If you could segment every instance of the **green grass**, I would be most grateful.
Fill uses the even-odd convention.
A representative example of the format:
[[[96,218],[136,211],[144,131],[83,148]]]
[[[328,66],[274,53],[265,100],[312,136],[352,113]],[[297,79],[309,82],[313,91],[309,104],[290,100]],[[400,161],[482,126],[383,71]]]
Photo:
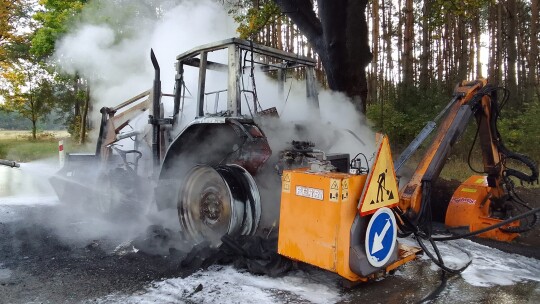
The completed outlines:
[[[45,158],[54,157],[58,152],[58,141],[42,140],[35,140],[35,141],[11,139],[0,139],[0,159],[6,159],[21,162],[26,162]]]
[[[5,159],[20,162],[27,162],[39,159],[55,157],[58,155],[58,143],[59,137],[61,138],[65,137],[65,133],[40,132],[36,140],[32,139],[28,132],[18,131],[0,131],[0,159]],[[64,141],[69,142],[69,138]]]

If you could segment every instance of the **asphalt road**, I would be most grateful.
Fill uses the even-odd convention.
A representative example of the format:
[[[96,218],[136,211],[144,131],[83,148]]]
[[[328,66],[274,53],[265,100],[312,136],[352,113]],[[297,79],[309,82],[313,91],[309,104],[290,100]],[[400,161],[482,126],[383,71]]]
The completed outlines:
[[[76,303],[80,302],[117,303],[357,303],[416,303],[432,294],[432,303],[540,303],[540,265],[539,260],[501,251],[465,239],[440,246],[449,267],[456,267],[472,259],[472,264],[463,274],[453,275],[441,280],[441,271],[424,257],[403,266],[395,273],[384,278],[346,290],[339,287],[339,277],[311,267],[301,266],[281,277],[255,276],[228,266],[212,266],[205,270],[197,270],[198,265],[181,265],[186,253],[173,251],[163,255],[149,255],[137,250],[131,241],[146,230],[145,222],[126,219],[103,219],[90,216],[83,211],[60,204],[46,185],[40,185],[46,179],[35,172],[29,177],[0,167],[0,176],[10,176],[0,181],[9,185],[0,190],[0,303]],[[533,245],[533,252],[539,249]]]

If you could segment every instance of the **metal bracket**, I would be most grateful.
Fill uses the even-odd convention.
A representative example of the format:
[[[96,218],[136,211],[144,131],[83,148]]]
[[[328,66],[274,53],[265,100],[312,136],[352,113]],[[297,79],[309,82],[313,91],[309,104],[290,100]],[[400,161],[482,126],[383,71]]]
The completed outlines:
[[[174,121],[174,119],[172,118],[162,118],[156,119],[151,115],[149,115],[149,118],[148,123],[152,125],[172,125]]]

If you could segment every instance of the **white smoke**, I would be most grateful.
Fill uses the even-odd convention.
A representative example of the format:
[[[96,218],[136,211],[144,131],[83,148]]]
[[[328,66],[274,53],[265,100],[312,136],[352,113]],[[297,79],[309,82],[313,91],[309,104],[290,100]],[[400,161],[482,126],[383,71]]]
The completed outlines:
[[[149,57],[149,50],[153,48],[161,67],[162,89],[164,93],[172,93],[175,72],[174,63],[177,55],[199,45],[234,37],[236,25],[223,6],[218,1],[204,0],[167,1],[155,7],[156,2],[140,0],[134,1],[116,0],[118,1],[95,1],[90,3],[85,10],[80,24],[75,24],[70,32],[58,43],[55,57],[66,72],[76,73],[88,79],[91,88],[93,111],[89,116],[94,119],[100,118],[97,113],[102,106],[114,106],[135,95],[151,88],[153,75],[153,70]],[[345,96],[339,93],[320,92],[321,118],[318,111],[305,101],[305,84],[291,79],[286,83],[284,96],[278,96],[275,82],[258,75],[257,83],[260,102],[264,108],[275,106],[285,121],[312,121],[314,129],[318,125],[330,123],[337,127],[349,129],[359,135],[367,146],[373,147],[373,135],[365,125],[365,120],[357,114],[352,105]],[[218,76],[210,72],[207,77],[206,92],[226,88],[222,75]],[[197,73],[186,68],[185,81],[190,92],[195,93]],[[193,100],[187,100],[186,109],[193,108]],[[184,115],[188,121],[194,117],[194,113],[185,113]],[[211,57],[220,54],[210,53],[209,60],[221,61]],[[355,138],[347,138],[354,147]],[[352,153],[359,149],[353,148],[346,151]],[[249,79],[245,76],[245,82],[249,83]],[[164,98],[165,102],[172,99]],[[339,146],[345,145],[341,141]],[[120,12],[126,9],[127,13]]]
[[[150,49],[154,50],[161,68],[162,92],[172,94],[176,70],[174,66],[176,56],[197,46],[236,36],[234,22],[220,2],[208,0],[191,0],[160,2],[139,0],[135,1],[120,0],[110,1],[95,0],[85,7],[81,21],[73,26],[66,36],[57,43],[55,58],[67,73],[77,73],[89,81],[93,110],[89,115],[90,119],[98,120],[100,116],[98,112],[102,106],[112,107],[142,92],[151,88],[154,73],[150,58]],[[275,130],[266,131],[273,151],[277,153],[282,149],[289,147],[292,140],[304,140],[295,135],[293,122],[303,121],[311,134],[325,138],[328,145],[322,148],[329,152],[351,153],[351,157],[361,151],[369,157],[373,151],[374,135],[366,125],[363,117],[355,111],[354,107],[344,95],[339,93],[323,92],[319,93],[320,111],[305,99],[305,82],[290,79],[285,83],[283,95],[278,94],[276,81],[258,72],[256,77],[259,100],[263,108],[276,107],[284,122]],[[209,71],[207,77],[206,92],[226,89],[226,76]],[[187,67],[183,77],[187,87],[192,94],[196,93],[198,72]],[[194,99],[186,99],[185,110],[182,114],[183,124],[194,118]],[[338,139],[329,129],[334,128],[352,130],[362,141],[359,141],[345,131]],[[226,53],[209,53],[209,60],[226,63],[227,58]],[[156,220],[149,222],[139,222],[132,232],[137,233]],[[164,101],[169,115],[173,99],[163,97]],[[251,78],[246,73],[243,85],[250,87]],[[147,113],[138,119],[141,125],[147,124]],[[247,102],[252,98],[244,96],[243,110],[247,109]],[[125,230],[121,232],[124,238],[129,234]],[[279,187],[269,190],[280,192]],[[118,229],[115,225],[111,225],[110,229]],[[175,217],[174,224],[179,225]]]
[[[235,27],[234,22],[219,3],[209,0],[195,0],[171,1],[166,5],[162,3],[160,9],[167,9],[159,13],[155,8],[157,16],[142,16],[135,14],[121,14],[124,4],[133,7],[133,13],[146,8],[152,1],[94,1],[89,4],[83,15],[82,22],[74,25],[72,30],[57,44],[55,57],[67,73],[78,73],[90,82],[93,106],[97,112],[101,106],[113,106],[152,87],[153,69],[150,59],[150,48],[154,50],[161,68],[162,90],[172,94],[175,71],[174,62],[177,55],[198,45],[235,36]]]

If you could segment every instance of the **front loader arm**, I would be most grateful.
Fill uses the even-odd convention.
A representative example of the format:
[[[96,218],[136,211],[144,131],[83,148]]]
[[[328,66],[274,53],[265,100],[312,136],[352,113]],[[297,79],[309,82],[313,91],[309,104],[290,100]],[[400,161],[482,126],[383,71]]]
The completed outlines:
[[[118,141],[117,134],[133,119],[151,107],[152,100],[151,96],[153,91],[146,91],[126,101],[115,107],[103,107],[100,111],[102,116],[96,149],[96,155],[102,159],[107,159],[110,152],[110,145]],[[122,109],[122,113],[116,113]]]

